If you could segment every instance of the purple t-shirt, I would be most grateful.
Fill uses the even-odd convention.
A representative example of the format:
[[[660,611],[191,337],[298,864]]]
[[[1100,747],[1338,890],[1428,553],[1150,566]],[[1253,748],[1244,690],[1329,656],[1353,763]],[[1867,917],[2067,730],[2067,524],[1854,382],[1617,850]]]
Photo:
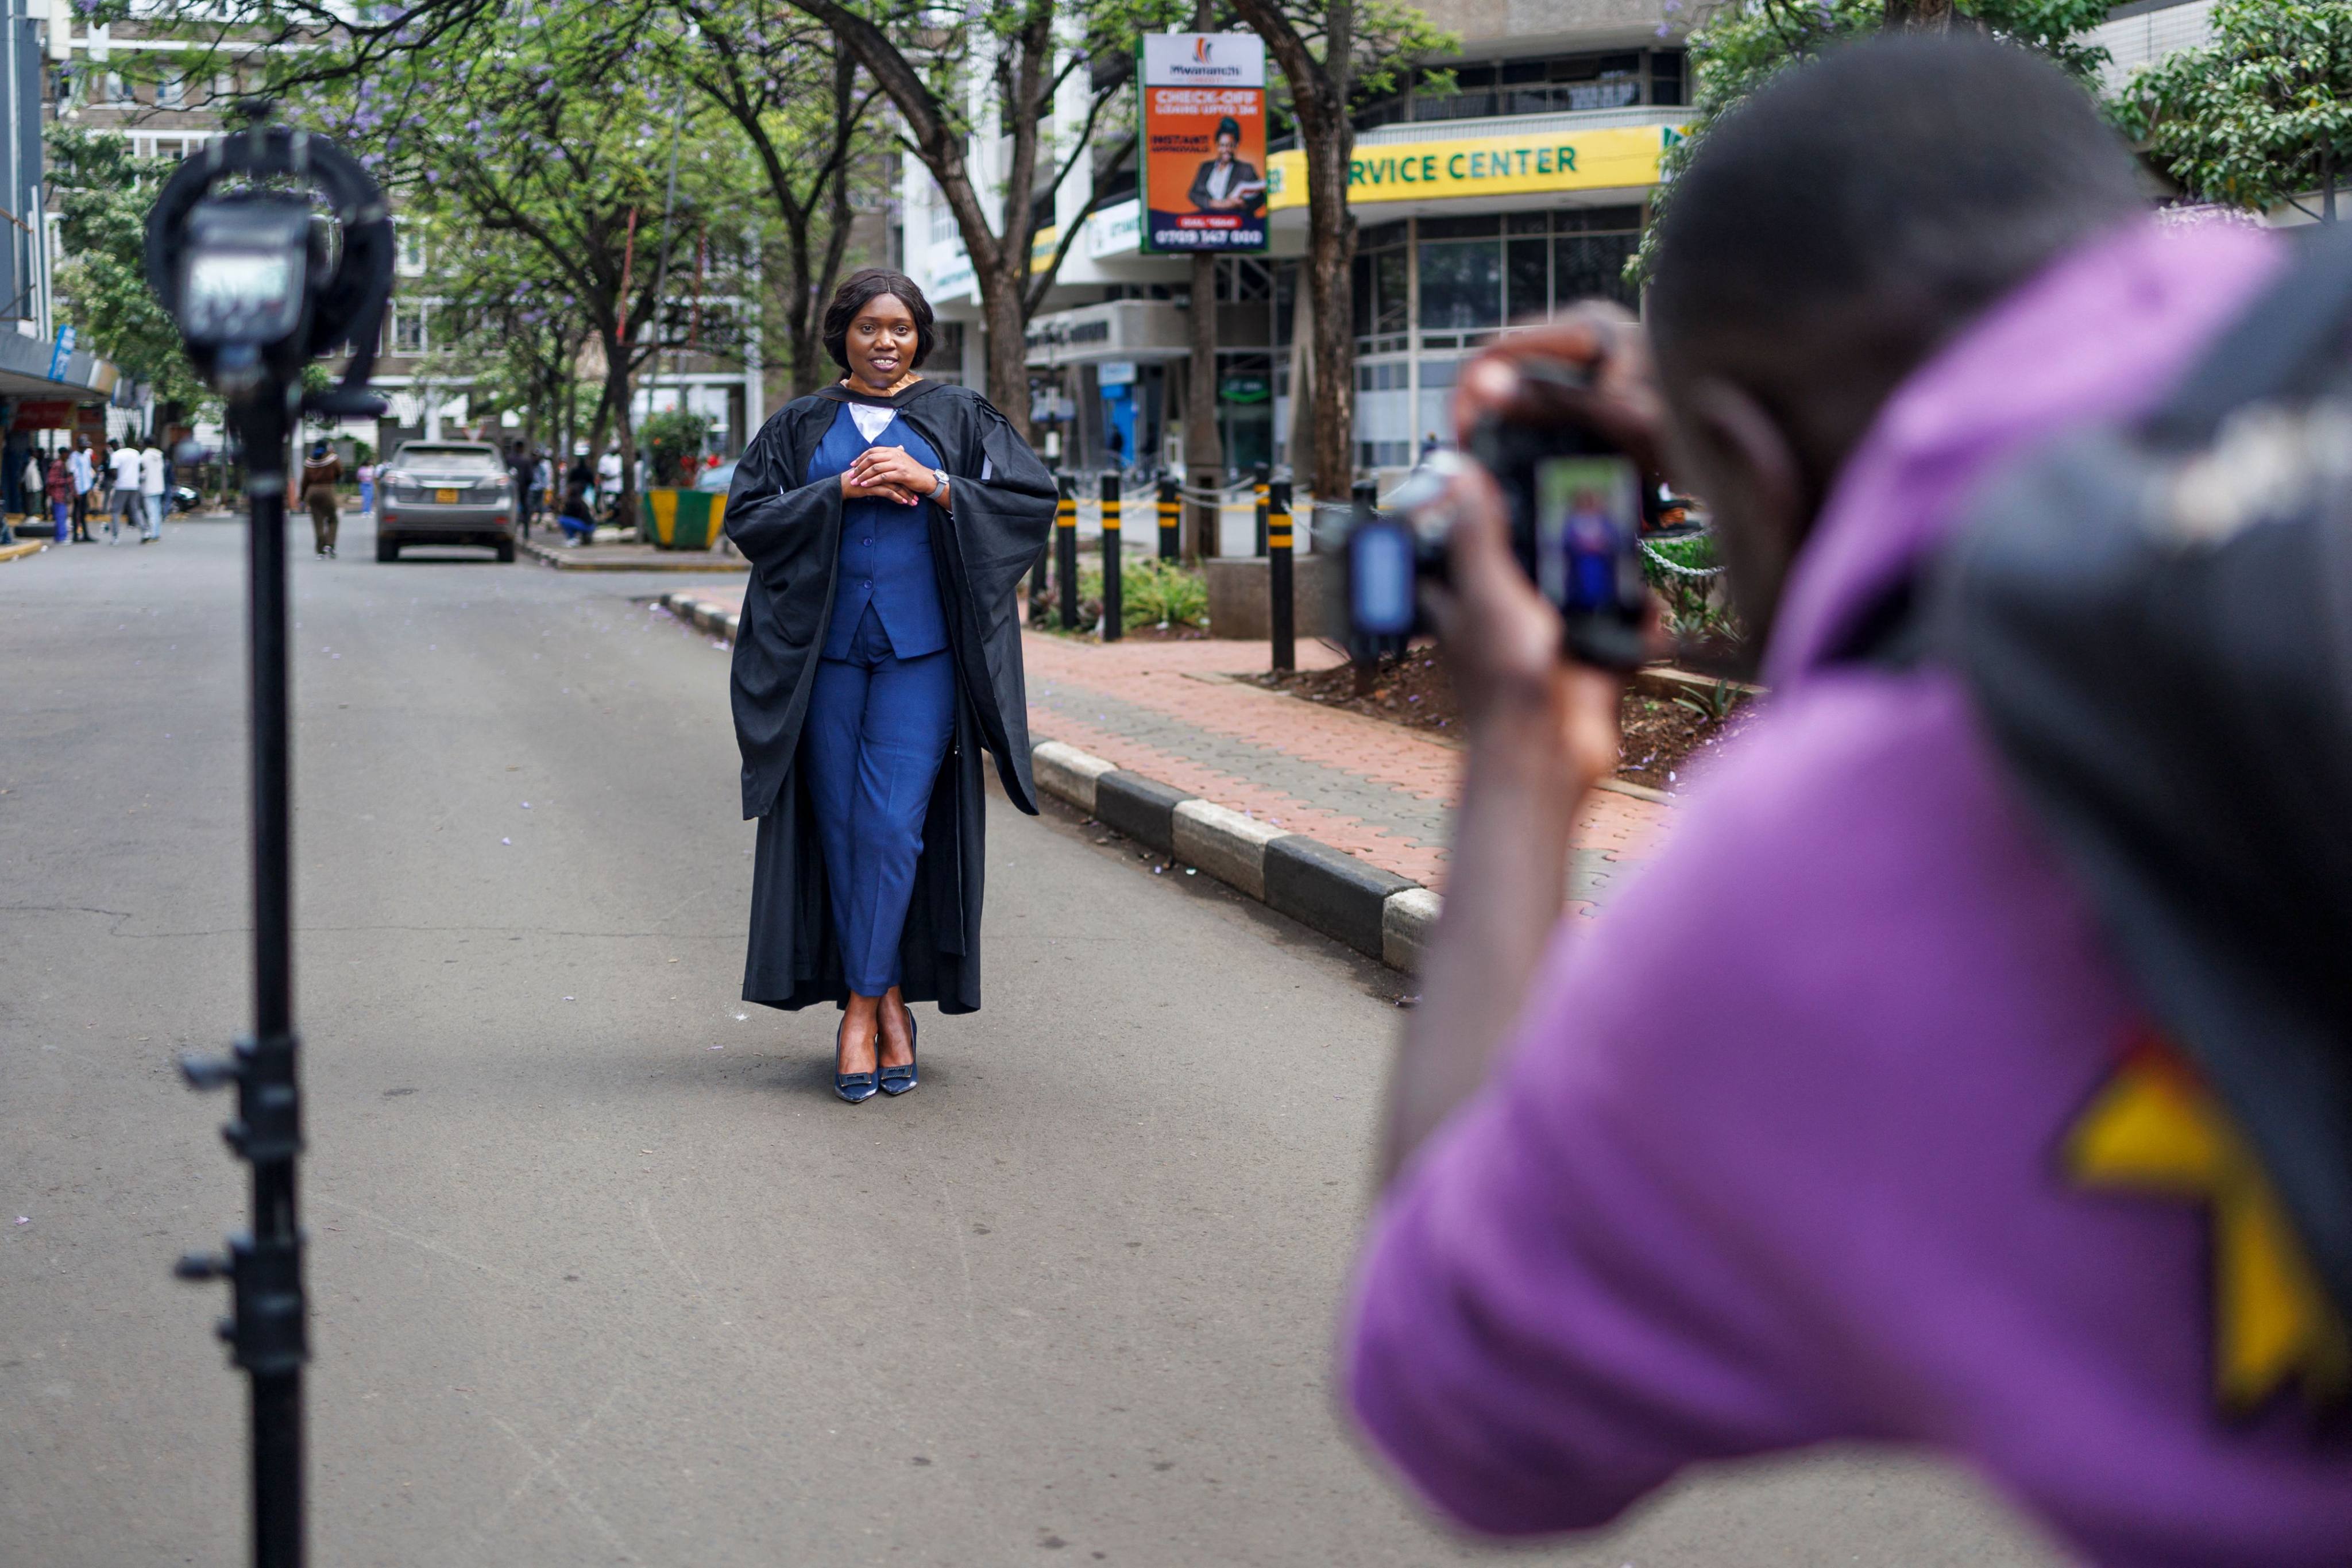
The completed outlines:
[[[1524,1534],[1599,1525],[1689,1464],[1843,1438],[1927,1444],[1966,1460],[2096,1562],[2141,1564],[2340,1564],[2352,1558],[2352,1441],[2342,1421],[2315,1427],[2293,1388],[2246,1416],[2216,1407],[2207,1215],[2200,1204],[2079,1188],[2061,1172],[2060,1144],[2145,1028],[2089,913],[2036,837],[1950,676],[1822,666],[1841,633],[1949,529],[1965,491],[1998,460],[2067,425],[2145,407],[2280,263],[2274,240],[2235,226],[2163,231],[2147,224],[2085,247],[2016,292],[1899,389],[1849,465],[1792,577],[1768,665],[1773,707],[1701,785],[1667,848],[1596,924],[1561,929],[1501,1071],[1418,1155],[1384,1202],[1362,1263],[1343,1374],[1362,1427],[1431,1503],[1475,1529]]]

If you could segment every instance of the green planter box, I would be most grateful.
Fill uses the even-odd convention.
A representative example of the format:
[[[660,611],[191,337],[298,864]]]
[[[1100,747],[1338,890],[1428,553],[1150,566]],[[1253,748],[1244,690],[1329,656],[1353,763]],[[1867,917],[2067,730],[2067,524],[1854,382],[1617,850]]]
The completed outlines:
[[[727,498],[724,494],[693,489],[657,488],[648,490],[646,500],[652,525],[651,539],[657,547],[669,550],[707,551],[714,545],[721,531]]]

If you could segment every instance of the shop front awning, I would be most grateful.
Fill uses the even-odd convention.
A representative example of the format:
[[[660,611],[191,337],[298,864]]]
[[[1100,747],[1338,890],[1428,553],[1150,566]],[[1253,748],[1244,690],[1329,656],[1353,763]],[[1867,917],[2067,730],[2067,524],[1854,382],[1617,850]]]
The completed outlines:
[[[1162,362],[1188,357],[1190,351],[1185,309],[1169,300],[1121,300],[1073,308],[1037,316],[1031,321],[1026,334],[1026,364],[1034,368],[1110,362]]]
[[[53,342],[10,333],[0,333],[0,397],[27,403],[60,403],[69,405],[105,403],[120,380],[116,367],[99,356]]]

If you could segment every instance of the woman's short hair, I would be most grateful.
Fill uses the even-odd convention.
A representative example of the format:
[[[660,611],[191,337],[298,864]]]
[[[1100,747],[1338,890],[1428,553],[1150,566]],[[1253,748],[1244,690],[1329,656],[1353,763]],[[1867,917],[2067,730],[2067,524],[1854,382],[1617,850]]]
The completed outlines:
[[[1227,116],[1220,119],[1213,135],[1213,142],[1231,135],[1238,144],[1242,137],[1241,128],[1235,117]]]
[[[917,344],[908,368],[920,368],[937,342],[933,311],[918,286],[908,276],[889,268],[869,268],[856,272],[842,283],[826,310],[822,321],[821,339],[828,353],[845,371],[850,369],[845,345],[848,330],[859,312],[875,299],[886,293],[895,296],[908,307],[917,329]]]

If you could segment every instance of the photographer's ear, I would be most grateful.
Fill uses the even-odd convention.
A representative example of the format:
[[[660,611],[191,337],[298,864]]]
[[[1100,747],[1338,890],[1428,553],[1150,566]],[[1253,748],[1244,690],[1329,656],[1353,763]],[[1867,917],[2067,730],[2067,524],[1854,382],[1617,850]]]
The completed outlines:
[[[1675,400],[1675,467],[1688,476],[1690,487],[1708,506],[1738,609],[1759,648],[1765,640],[1789,566],[1810,529],[1811,506],[1798,449],[1780,423],[1749,390],[1724,377],[1706,375],[1695,378]]]

